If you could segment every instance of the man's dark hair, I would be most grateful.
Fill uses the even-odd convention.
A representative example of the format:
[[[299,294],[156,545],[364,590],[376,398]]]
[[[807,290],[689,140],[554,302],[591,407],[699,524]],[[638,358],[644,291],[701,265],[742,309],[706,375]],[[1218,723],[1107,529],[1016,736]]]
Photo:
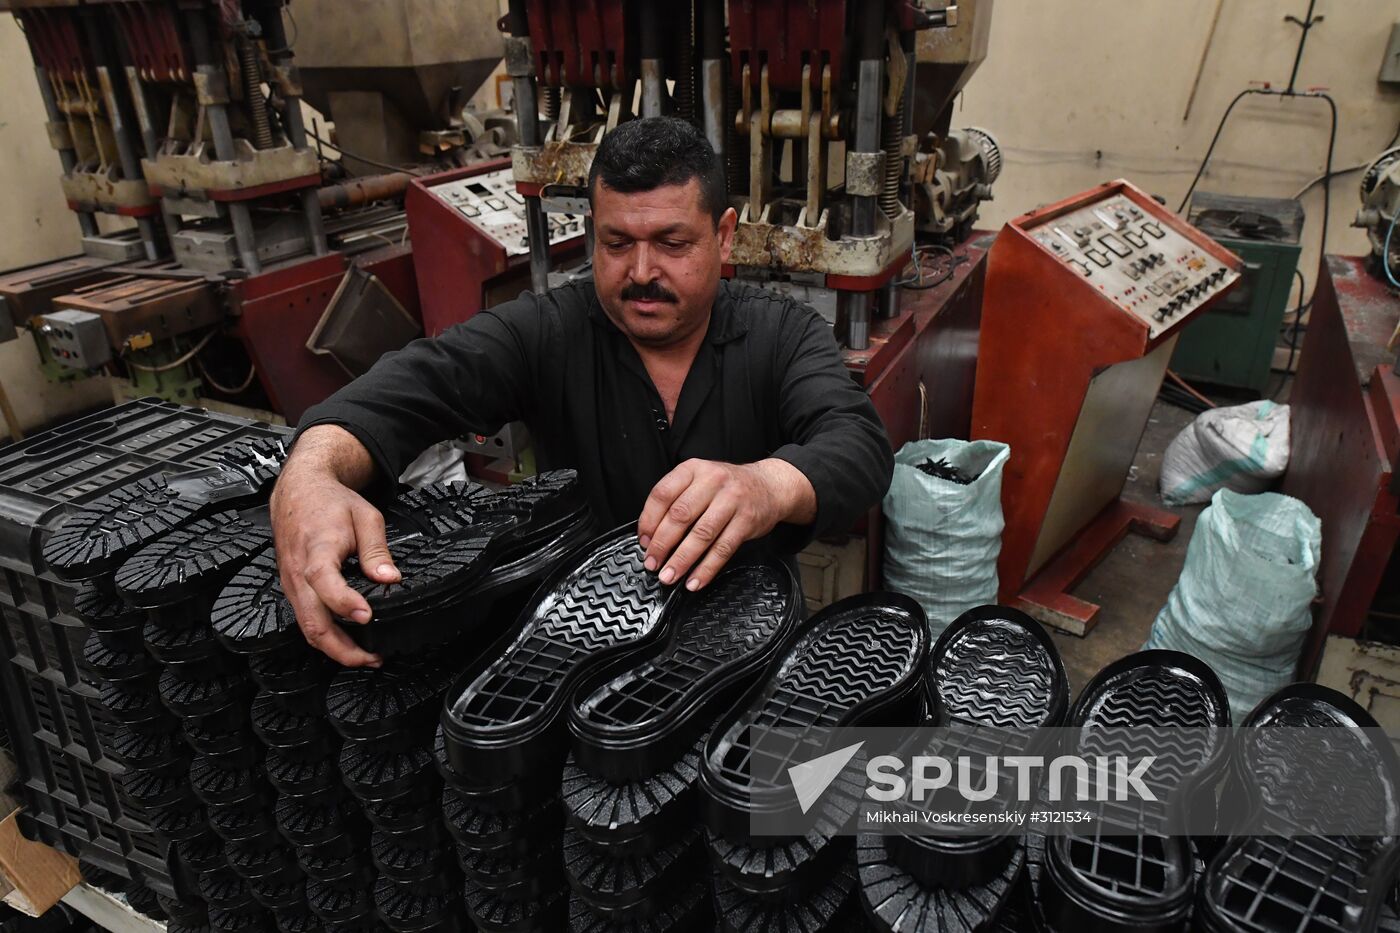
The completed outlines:
[[[724,170],[714,150],[703,134],[687,121],[671,117],[652,117],[624,123],[604,136],[593,158],[588,181],[590,199],[599,179],[610,189],[622,193],[650,191],[666,185],[685,185],[693,178],[699,178],[702,207],[708,209],[716,225],[727,206]]]

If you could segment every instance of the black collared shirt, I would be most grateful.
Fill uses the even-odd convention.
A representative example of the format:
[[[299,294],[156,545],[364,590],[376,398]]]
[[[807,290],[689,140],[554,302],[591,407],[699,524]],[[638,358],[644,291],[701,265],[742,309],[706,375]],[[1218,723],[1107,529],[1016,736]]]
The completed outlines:
[[[889,441],[873,405],[844,368],[830,327],[811,309],[763,290],[722,282],[705,338],[680,392],[673,420],[668,425],[661,399],[634,347],[603,312],[590,281],[557,288],[540,297],[530,293],[479,314],[433,338],[420,339],[383,357],[370,371],[304,414],[300,428],[329,423],[345,427],[367,447],[382,478],[397,477],[419,453],[437,441],[469,433],[490,434],[516,419],[530,427],[539,469],[575,467],[604,528],[636,520],[653,485],[680,462],[693,458],[742,463],[778,456],[795,466],[811,481],[817,495],[817,518],[812,528],[786,530],[779,538],[788,549],[808,536],[844,530],[884,495],[893,471]]]

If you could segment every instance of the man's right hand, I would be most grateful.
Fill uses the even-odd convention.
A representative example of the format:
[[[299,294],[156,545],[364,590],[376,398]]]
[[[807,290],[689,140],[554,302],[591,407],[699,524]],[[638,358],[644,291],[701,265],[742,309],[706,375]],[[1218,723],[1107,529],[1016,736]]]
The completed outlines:
[[[388,550],[383,515],[346,483],[372,469],[362,445],[341,428],[322,425],[304,432],[284,467],[271,497],[270,510],[281,583],[307,642],[344,666],[380,666],[382,659],[358,647],[334,619],[338,617],[362,624],[368,622],[372,613],[366,599],[347,584],[341,572],[342,563],[353,553],[358,556],[363,572],[371,579],[388,585],[401,579]],[[346,442],[358,448],[348,470],[344,456]]]

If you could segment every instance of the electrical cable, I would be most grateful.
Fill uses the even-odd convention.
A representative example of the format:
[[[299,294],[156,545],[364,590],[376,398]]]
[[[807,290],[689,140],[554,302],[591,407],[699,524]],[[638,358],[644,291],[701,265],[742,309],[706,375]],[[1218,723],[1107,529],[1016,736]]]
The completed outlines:
[[[1329,177],[1326,173],[1314,177],[1294,194],[1293,200],[1299,199],[1311,188]],[[1365,162],[1333,171],[1330,176],[1334,178],[1366,169],[1372,162]],[[1382,146],[1378,151],[1383,153],[1395,147],[1400,140],[1400,125],[1397,125],[1396,131],[1389,141]]]
[[[1189,384],[1173,370],[1167,368],[1166,375],[1184,391],[1196,399],[1209,408],[1215,408],[1216,404]]]
[[[1319,255],[1325,259],[1328,235],[1328,221],[1330,217],[1331,180],[1337,173],[1332,169],[1338,128],[1338,110],[1335,100],[1325,91],[1296,92],[1291,90],[1277,90],[1266,88],[1247,88],[1236,95],[1224,112],[1193,180],[1177,209],[1177,214],[1182,212],[1203,175],[1230,115],[1240,100],[1249,95],[1258,95],[1288,98],[1303,98],[1320,99],[1328,104],[1330,113],[1330,130],[1326,161],[1321,179],[1323,184],[1323,206],[1319,247]],[[1305,311],[1313,303],[1310,297],[1302,307]]]
[[[397,166],[364,157],[353,152],[348,151],[336,144],[324,139],[311,130],[306,130],[307,135],[323,145],[339,153],[344,157],[352,159],[361,163],[395,172],[411,171],[419,167],[409,165]]]
[[[1299,284],[1299,303],[1292,312],[1293,320],[1289,323],[1287,340],[1289,347],[1289,354],[1278,385],[1269,395],[1269,399],[1276,399],[1287,383],[1288,378],[1293,374],[1293,366],[1298,347],[1298,336],[1303,327],[1301,319],[1306,307],[1311,304],[1311,298],[1305,306],[1303,299],[1303,292],[1305,288],[1305,279],[1300,270],[1295,269],[1294,274]]]
[[[914,271],[895,281],[896,286],[912,290],[928,290],[939,286],[951,279],[958,265],[969,261],[966,255],[956,253],[953,249],[937,244],[925,244],[915,248],[908,267],[912,266]],[[946,257],[948,263],[930,280],[926,280],[923,257],[931,253]]]
[[[237,395],[249,388],[256,376],[256,366],[251,364],[248,375],[238,387],[227,387],[216,380],[208,371],[202,359],[197,356],[195,362],[203,379],[213,388],[223,394],[232,396]]]
[[[214,337],[217,331],[211,329],[193,348],[177,359],[168,363],[157,366],[149,366],[129,360],[124,360],[126,366],[143,372],[158,373],[172,370],[184,365],[196,356]]]
[[[1392,217],[1384,241],[1381,263],[1388,281],[1395,288],[1400,289],[1400,283],[1392,271],[1390,263],[1390,252],[1393,233],[1400,218],[1400,209],[1398,209]]]

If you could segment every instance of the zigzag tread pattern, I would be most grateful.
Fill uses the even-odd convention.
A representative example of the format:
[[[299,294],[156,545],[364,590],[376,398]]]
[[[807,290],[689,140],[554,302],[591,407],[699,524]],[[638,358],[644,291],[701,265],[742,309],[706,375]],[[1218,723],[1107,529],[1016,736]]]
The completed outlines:
[[[1053,662],[1042,645],[1029,633],[1009,624],[969,626],[961,637],[951,643],[933,673],[940,699],[952,718],[1006,729],[1032,729],[1043,725],[1051,701],[1055,675]]]
[[[626,537],[593,554],[563,590],[539,605],[548,615],[536,615],[507,651],[471,682],[454,705],[454,713],[464,725],[499,726],[525,723],[540,713],[553,698],[562,683],[580,662],[597,651],[639,640],[649,634],[659,621],[664,594],[659,581],[642,566],[643,555],[634,538]]]
[[[600,727],[625,727],[664,716],[704,685],[700,682],[711,673],[748,654],[762,650],[780,630],[790,596],[781,591],[782,575],[774,568],[756,565],[737,568],[725,573],[700,595],[691,612],[681,618],[678,633],[664,654],[610,681],[579,705],[581,717]]]

